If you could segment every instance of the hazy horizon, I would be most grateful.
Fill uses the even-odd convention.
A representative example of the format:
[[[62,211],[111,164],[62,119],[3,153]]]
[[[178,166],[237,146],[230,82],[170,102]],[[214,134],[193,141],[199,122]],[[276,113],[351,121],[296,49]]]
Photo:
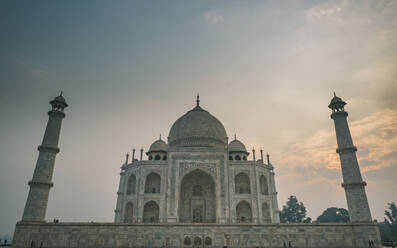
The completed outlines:
[[[54,217],[62,221],[113,221],[121,165],[133,148],[146,150],[161,134],[165,141],[172,123],[195,105],[196,94],[200,93],[201,106],[222,122],[231,141],[235,133],[250,152],[255,147],[257,159],[261,148],[268,153],[275,168],[275,177],[280,210],[290,195],[294,195],[307,206],[308,216],[315,219],[328,207],[346,207],[345,194],[340,185],[342,180],[333,123],[328,106],[334,92],[347,102],[348,119],[363,177],[368,185],[366,189],[373,218],[381,221],[388,202],[397,202],[397,50],[397,1],[319,1],[169,1],[165,2],[153,1],[1,1],[0,6],[0,113],[2,117],[0,124],[0,235],[12,234],[16,223],[21,218],[38,153],[37,148],[42,139],[48,117],[49,101],[62,91],[69,105],[62,127],[59,147],[61,152],[57,155],[46,220],[51,221]]]

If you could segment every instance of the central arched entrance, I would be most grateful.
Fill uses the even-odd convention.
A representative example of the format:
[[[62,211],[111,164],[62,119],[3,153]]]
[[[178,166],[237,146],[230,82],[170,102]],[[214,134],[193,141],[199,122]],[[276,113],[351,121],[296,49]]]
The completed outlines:
[[[184,176],[181,183],[180,188],[179,222],[201,223],[216,222],[216,206],[215,185],[214,181],[211,176],[201,170],[197,169]]]

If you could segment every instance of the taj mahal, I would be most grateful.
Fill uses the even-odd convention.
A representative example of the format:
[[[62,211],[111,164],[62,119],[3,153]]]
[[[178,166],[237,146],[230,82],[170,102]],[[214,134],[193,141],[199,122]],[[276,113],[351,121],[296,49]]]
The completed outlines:
[[[134,153],[131,163],[126,162],[122,168],[115,219],[116,223],[154,222],[185,223],[234,223],[238,222],[263,223],[280,223],[273,168],[268,159],[266,164],[263,160],[263,150],[260,159],[251,161],[247,160],[248,153],[243,143],[235,138],[228,145],[228,138],[224,127],[221,122],[200,106],[198,98],[195,107],[177,120],[171,128],[168,138],[168,144],[160,138],[151,145],[147,154],[148,160],[136,159]]]
[[[92,222],[46,222],[45,217],[50,190],[53,185],[52,179],[56,155],[60,150],[58,146],[62,121],[66,115],[64,110],[69,106],[62,94],[51,101],[51,109],[48,113],[49,118],[42,143],[38,148],[39,154],[32,179],[28,184],[30,188],[22,218],[16,225],[13,243],[13,247],[107,247],[292,247],[368,247],[368,241],[374,242],[375,247],[381,247],[379,229],[372,219],[365,190],[366,183],[362,178],[347,120],[348,113],[344,109],[346,102],[334,95],[328,107],[332,110],[331,117],[334,121],[338,147],[336,151],[340,157],[344,188],[350,216],[350,223],[280,223],[280,214],[275,180],[275,169],[268,154],[264,155],[262,148],[256,155],[254,150],[249,152],[242,141],[238,140],[236,136],[229,140],[225,127],[216,117],[200,106],[200,100],[198,96],[194,107],[181,117],[171,126],[167,140],[160,138],[153,142],[147,152],[142,149],[129,153],[121,167],[114,222],[110,223]]]

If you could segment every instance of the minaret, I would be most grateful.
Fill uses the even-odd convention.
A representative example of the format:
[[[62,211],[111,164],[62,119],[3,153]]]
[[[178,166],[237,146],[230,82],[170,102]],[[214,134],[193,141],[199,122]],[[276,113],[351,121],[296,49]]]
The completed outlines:
[[[33,176],[32,180],[28,183],[30,188],[23,215],[22,220],[24,222],[43,222],[45,217],[47,207],[50,188],[53,186],[52,179],[56,155],[59,151],[58,144],[62,121],[65,116],[64,109],[68,106],[63,96],[62,93],[53,100],[49,102],[53,108],[48,112],[49,117],[42,143],[38,148],[39,154]]]
[[[352,139],[347,120],[348,113],[344,111],[344,107],[346,104],[341,98],[337,97],[334,92],[334,96],[328,107],[333,110],[332,111],[331,117],[334,121],[338,147],[336,151],[339,155],[341,163],[343,179],[342,187],[345,189],[346,198],[351,222],[371,222],[372,220],[365,189],[366,183],[362,179],[358,162],[356,156],[357,149],[353,144]]]

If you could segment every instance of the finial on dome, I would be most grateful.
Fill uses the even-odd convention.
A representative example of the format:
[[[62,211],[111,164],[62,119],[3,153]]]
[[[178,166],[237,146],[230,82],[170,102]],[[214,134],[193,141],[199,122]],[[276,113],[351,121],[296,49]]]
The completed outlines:
[[[336,97],[336,94],[334,90],[334,97]]]
[[[61,91],[60,96],[62,96],[63,92],[64,91]]]
[[[266,157],[267,155],[267,163],[269,166],[270,162],[270,155],[267,153]]]
[[[199,94],[197,94],[196,105],[198,107],[199,107],[200,99],[199,98]]]
[[[161,133],[159,136],[159,140],[161,140]]]
[[[236,138],[236,134],[234,134],[234,140],[238,140]]]

